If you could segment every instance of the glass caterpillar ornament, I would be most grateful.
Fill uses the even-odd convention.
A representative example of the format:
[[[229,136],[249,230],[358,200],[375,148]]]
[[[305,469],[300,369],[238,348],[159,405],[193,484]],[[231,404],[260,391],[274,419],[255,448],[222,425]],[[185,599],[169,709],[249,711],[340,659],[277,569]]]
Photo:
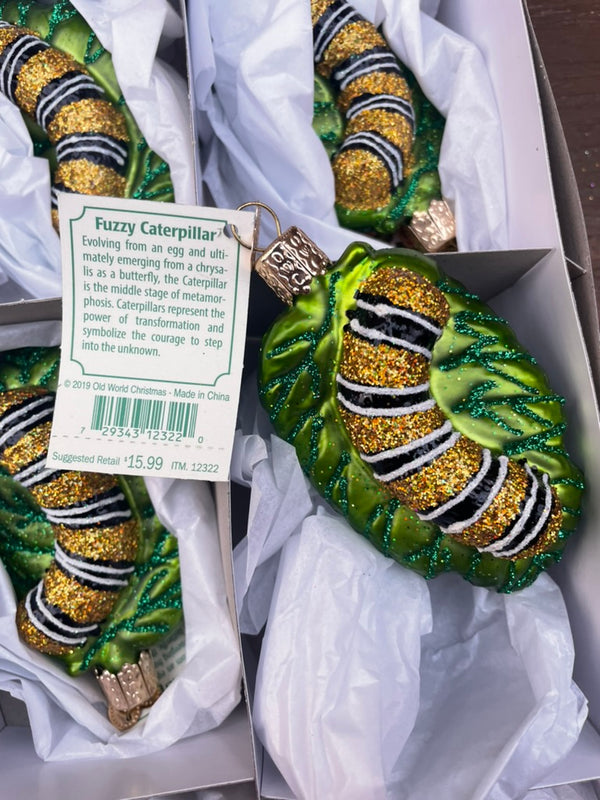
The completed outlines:
[[[62,0],[50,5],[34,2],[0,2],[0,91],[21,110],[33,140],[35,153],[45,155],[49,160],[52,176],[51,209],[53,224],[58,228],[57,191],[83,194],[148,199],[173,200],[173,192],[167,164],[149,149],[121,93],[109,53],[103,48],[87,23],[69,3]]]
[[[437,167],[445,120],[425,96],[411,72],[402,65],[378,30],[354,10],[346,0],[311,0],[315,70],[313,128],[321,139],[331,159],[335,185],[335,207],[340,224],[347,228],[372,232],[376,235],[407,242],[429,251],[454,248],[454,221],[449,207],[443,200]]]
[[[294,445],[302,468],[320,493],[383,553],[428,578],[454,570],[474,584],[509,592],[528,586],[542,570],[559,560],[567,538],[576,527],[584,485],[582,475],[564,450],[564,400],[553,392],[534,358],[520,346],[508,324],[459,283],[442,274],[435,262],[413,251],[394,249],[376,251],[360,243],[352,244],[330,270],[307,248],[276,243],[258,260],[256,268],[282,299],[294,304],[276,320],[263,339],[259,373],[260,396],[278,434]],[[278,291],[277,281],[285,283],[289,294]]]
[[[71,676],[95,670],[109,702],[109,719],[121,730],[135,724],[143,708],[155,701],[160,691],[147,650],[181,623],[182,611],[177,540],[157,521],[142,479],[73,470],[60,470],[45,466],[54,406],[59,357],[58,348],[26,348],[0,354],[0,555],[19,599],[16,618],[19,635],[28,646],[62,660]]]

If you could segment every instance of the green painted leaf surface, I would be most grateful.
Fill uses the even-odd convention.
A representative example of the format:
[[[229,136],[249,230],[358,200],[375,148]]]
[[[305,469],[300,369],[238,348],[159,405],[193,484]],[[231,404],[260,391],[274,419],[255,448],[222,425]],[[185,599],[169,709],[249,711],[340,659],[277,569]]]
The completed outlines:
[[[581,475],[562,448],[563,402],[552,393],[541,370],[517,342],[509,327],[459,284],[441,275],[434,261],[407,250],[374,250],[361,244],[353,244],[328,274],[313,281],[310,294],[298,297],[293,306],[278,319],[264,337],[259,378],[261,397],[279,435],[294,445],[303,468],[320,493],[382,552],[429,578],[448,570],[457,571],[472,583],[508,592],[530,584],[541,571],[560,558],[563,543],[576,525],[583,486]],[[441,289],[450,303],[453,319],[434,348],[430,391],[457,428],[496,453],[517,454],[548,472],[562,502],[564,514],[563,541],[557,551],[512,561],[481,553],[442,533],[435,525],[419,520],[415,513],[398,502],[374,476],[351,443],[337,407],[335,382],[342,351],[342,333],[358,287],[374,270],[384,266],[403,266],[424,275]],[[476,418],[470,410],[477,401],[479,405]],[[498,418],[510,424],[498,425]],[[514,354],[506,361],[507,351]]]

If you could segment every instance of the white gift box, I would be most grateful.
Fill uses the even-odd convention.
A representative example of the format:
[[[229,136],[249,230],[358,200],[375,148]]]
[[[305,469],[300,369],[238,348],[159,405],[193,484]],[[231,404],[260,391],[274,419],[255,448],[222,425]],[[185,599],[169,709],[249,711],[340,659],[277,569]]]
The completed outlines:
[[[213,493],[206,483],[152,479],[147,487],[163,522],[178,535],[182,571],[185,644],[185,662],[169,675],[171,681],[164,694],[164,708],[152,707],[150,715],[124,734],[110,733],[110,723],[100,721],[106,712],[96,710],[105,704],[92,676],[69,678],[53,660],[25,648],[19,662],[15,634],[1,642],[0,703],[0,761],[6,793],[34,798],[84,796],[93,800],[126,800],[213,787],[227,795],[230,788],[240,796],[255,797],[255,774],[248,710],[243,696],[241,662],[232,588],[229,516],[226,484],[215,484]],[[56,344],[60,327],[61,305],[59,300],[42,300],[0,305],[0,350]],[[103,779],[90,778],[101,769]],[[154,651],[160,665],[160,644]],[[10,590],[3,588],[4,599]]]
[[[404,777],[413,782],[389,796],[426,797],[436,788],[420,778],[430,772],[447,797],[512,797],[537,784],[551,786],[598,777],[599,740],[592,723],[599,720],[598,679],[592,674],[597,636],[593,575],[597,560],[595,491],[599,429],[593,376],[598,374],[598,326],[589,258],[568,157],[525,7],[517,0],[498,6],[489,0],[444,0],[419,4],[425,16],[416,14],[417,3],[355,1],[356,8],[382,27],[397,51],[448,118],[453,147],[442,146],[441,182],[457,213],[461,249],[488,251],[441,256],[442,268],[465,283],[511,323],[523,345],[533,352],[556,390],[565,396],[569,423],[568,448],[586,474],[588,485],[582,522],[558,570],[551,571],[563,592],[575,641],[575,676],[590,702],[590,719],[572,752],[586,711],[573,706],[562,749],[542,745],[544,724],[557,736],[565,718],[537,716],[538,732],[526,732],[515,717],[512,743],[485,766],[452,761],[450,746],[427,759],[403,753]],[[338,229],[331,213],[331,179],[307,127],[312,112],[310,88],[312,63],[306,9],[299,4],[275,0],[258,8],[234,2],[195,6],[189,3],[192,63],[204,180],[216,202],[226,206],[256,200],[271,204],[282,218],[282,227],[297,223],[335,260],[347,242],[367,237]],[[291,462],[274,460],[278,444],[267,459],[268,433],[262,440],[250,437],[241,445],[238,479],[250,481],[251,470],[273,471],[272,481],[258,485],[250,501],[250,517],[265,537],[238,544],[238,609],[243,625],[259,630],[269,609],[265,649],[258,660],[259,699],[255,698],[255,722],[261,738],[300,797],[317,797],[343,791],[345,796],[379,796],[356,781],[343,784],[360,766],[359,747],[342,747],[356,732],[333,699],[334,671],[328,696],[297,678],[303,666],[318,668],[304,653],[321,641],[322,631],[302,639],[303,627],[286,630],[286,622],[302,625],[296,615],[312,613],[309,600],[300,605],[303,584],[293,585],[304,566],[306,587],[317,562],[306,562],[315,541],[310,502],[293,492]],[[470,180],[463,150],[457,158],[462,168],[453,173],[449,152],[455,153],[461,124],[467,124],[448,103],[448,94],[457,91],[465,65],[485,65],[494,100],[463,134],[468,147],[473,131],[484,139],[496,112],[502,143],[489,136],[486,157],[474,157],[486,177],[482,184]],[[248,334],[256,340],[274,316],[276,306],[259,284],[252,295]],[[263,796],[276,798],[293,796],[266,753],[260,754]],[[299,541],[291,534],[295,524],[286,513],[303,504],[309,508]],[[445,29],[436,40],[440,46],[431,54],[412,33],[430,43],[436,25],[426,15],[435,14]],[[440,81],[433,64],[446,46],[449,54],[448,79]],[[436,755],[460,775],[451,785],[442,785]],[[333,614],[324,591],[315,600],[317,620],[320,600],[325,626]],[[240,509],[234,539],[245,535],[244,500],[235,492]],[[282,504],[277,517],[264,509],[270,490]],[[328,728],[315,717],[326,708],[339,713]],[[470,212],[465,197],[470,191],[483,207]],[[454,34],[476,46],[477,53],[457,45]],[[568,687],[570,664],[566,661],[565,698],[577,687]],[[249,364],[257,355],[256,342],[249,341]],[[294,671],[292,658],[296,640],[300,662]],[[435,737],[417,722],[416,735]],[[401,10],[408,9],[408,29],[399,19]],[[547,660],[552,654],[540,647],[537,657]],[[503,208],[503,225],[495,216]],[[331,749],[322,751],[328,735]],[[326,559],[326,547],[316,552]],[[384,666],[377,680],[384,682]]]

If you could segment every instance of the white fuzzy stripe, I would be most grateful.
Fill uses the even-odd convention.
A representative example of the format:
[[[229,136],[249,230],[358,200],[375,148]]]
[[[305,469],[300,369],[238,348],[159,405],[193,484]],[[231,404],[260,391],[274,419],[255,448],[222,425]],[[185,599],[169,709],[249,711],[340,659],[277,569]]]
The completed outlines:
[[[130,575],[135,569],[134,565],[128,564],[122,566],[118,566],[87,562],[78,556],[67,553],[56,541],[55,548],[55,555],[57,563],[63,564],[67,566],[73,566],[79,568],[83,571],[89,572],[90,576],[96,573],[102,573],[107,576],[112,576],[119,578],[125,575]]]
[[[70,625],[55,617],[51,610],[47,605],[44,599],[42,591],[43,587],[43,581],[40,581],[37,586],[36,597],[38,605],[48,618],[58,627],[67,632],[72,632],[78,634],[85,633],[89,633],[96,630],[99,625],[96,623],[92,623],[88,625]]]
[[[90,525],[95,524],[109,520],[114,520],[118,519],[125,520],[130,518],[130,512],[117,511],[104,514],[98,514],[94,516],[69,517],[57,516],[53,514],[54,509],[49,509],[43,508],[50,522],[56,524],[63,524],[67,526],[82,525]]]
[[[106,578],[94,575],[79,569],[77,567],[64,565],[63,571],[70,576],[81,583],[92,582],[97,585],[99,591],[118,591],[126,587],[128,582],[126,579]],[[60,563],[59,567],[63,567]]]
[[[430,512],[425,514],[419,513],[419,518],[426,521],[434,520],[448,510],[468,497],[477,486],[481,483],[488,471],[491,463],[492,458],[491,453],[488,449],[484,449],[482,453],[482,464],[479,471],[476,475],[465,487],[460,493],[443,504]]]
[[[551,511],[552,505],[552,493],[548,482],[549,480],[548,476],[545,472],[542,477],[542,481],[544,485],[546,496],[543,512],[535,526],[530,532],[515,548],[507,549],[503,548],[496,552],[503,557],[510,557],[525,549],[537,536],[547,521]]]
[[[59,83],[39,104],[36,110],[36,114],[38,122],[45,130],[47,126],[46,120],[53,110],[60,102],[64,100],[65,95],[72,94],[80,88],[87,87],[92,88],[100,94],[104,93],[102,88],[96,84],[90,77],[83,74],[78,74]]]
[[[60,79],[53,89],[40,99],[37,105],[36,112],[39,124],[46,128],[46,117],[48,113],[52,111],[57,101],[69,96],[75,90],[80,86],[94,85],[90,77],[83,73],[79,72],[67,78]]]
[[[125,158],[106,148],[95,145],[85,146],[73,144],[72,146],[62,148],[59,155],[58,148],[57,149],[57,159],[60,161],[65,160],[68,156],[73,155],[79,158],[85,158],[90,153],[98,153],[107,156],[120,166],[125,165]]]
[[[366,59],[362,68],[360,60],[355,62],[345,69],[334,71],[334,77],[340,84],[340,89],[343,90],[347,88],[349,84],[360,77],[376,72],[381,69],[387,67],[393,67],[395,72],[400,74],[400,70],[396,61],[393,55],[384,53],[382,54],[372,54]]]
[[[8,60],[10,62],[10,70],[8,76],[5,77],[6,83],[6,91],[8,96],[13,79],[14,79],[18,61],[28,50],[38,47],[41,40],[36,37],[30,36],[25,36],[14,43],[18,46],[8,53]]]
[[[116,494],[112,494],[108,497],[85,504],[68,508],[55,508],[43,509],[49,514],[51,514],[55,517],[67,517],[76,515],[79,516],[100,508],[103,508],[114,503],[125,499],[122,492],[117,492]],[[126,513],[130,514],[128,509]]]
[[[403,388],[373,386],[351,382],[339,374],[335,377],[338,383],[349,390],[364,393],[375,394],[383,396],[402,396],[429,391],[429,381],[415,386],[401,387]]]
[[[45,462],[43,458],[38,461],[31,464],[13,475],[14,479],[21,483],[25,480],[34,475],[36,475],[45,468]]]
[[[26,36],[18,39],[5,49],[5,58],[2,69],[0,73],[0,79],[3,83],[5,87],[5,93],[12,101],[14,99],[11,93],[11,87],[18,61],[27,50],[39,45],[41,40],[36,37],[30,36]],[[42,42],[45,48],[49,46]],[[9,70],[7,75],[6,73],[7,68]]]
[[[57,545],[55,549],[55,560],[57,564],[65,572],[83,580],[88,580],[106,587],[108,589],[112,589],[121,588],[127,585],[129,577],[134,570],[134,566],[129,566],[118,568],[104,565],[90,564],[68,554],[61,548]]]
[[[384,137],[371,131],[364,131],[348,136],[340,149],[340,153],[348,149],[357,148],[362,145],[371,147],[377,151],[377,155],[385,164],[390,171],[394,187],[398,185],[402,179],[403,173],[402,157],[400,151],[392,143],[387,141]]]
[[[42,419],[51,417],[53,406],[52,397],[45,395],[38,399],[27,403],[24,407],[20,407],[3,418],[0,422],[0,429],[6,429],[4,433],[0,436],[0,448],[9,439],[19,431]],[[31,411],[42,405],[46,407],[37,413],[32,415]],[[20,417],[24,417],[21,422],[16,422]]]
[[[342,406],[356,415],[368,417],[398,417],[429,410],[435,407],[436,403],[434,399],[430,399],[408,407],[399,407],[391,409],[367,409],[356,405],[345,399],[341,393],[337,393],[337,400]]]
[[[385,317],[394,315],[409,319],[417,324],[433,333],[439,337],[442,332],[442,328],[414,313],[390,304],[380,302],[373,304],[359,298],[357,301],[357,307],[374,313],[381,317]]]
[[[359,59],[356,59],[345,68],[335,70],[335,76],[338,81],[345,78],[354,71],[357,67],[360,68],[360,74],[367,72],[375,71],[377,67],[373,65],[380,64],[393,66],[399,69],[397,62],[394,56],[391,52],[375,53],[370,53],[366,50]],[[363,61],[369,61],[369,66],[365,68],[360,66]]]
[[[126,158],[128,154],[128,148],[120,142],[107,136],[101,134],[85,135],[80,133],[76,134],[69,134],[58,142],[56,146],[56,151],[58,155],[61,150],[76,145],[83,147],[87,147],[92,144],[102,146],[120,156]]]
[[[82,74],[78,74],[60,82],[53,90],[42,99],[37,107],[36,112],[38,122],[45,130],[47,126],[47,119],[54,109],[65,97],[75,93],[79,89],[86,87],[95,89],[100,93],[104,92],[89,76]]]
[[[528,521],[531,514],[536,503],[539,487],[539,483],[534,477],[532,472],[527,464],[524,464],[525,469],[532,482],[531,485],[532,489],[521,514],[518,520],[508,534],[493,542],[489,545],[483,548],[478,548],[483,552],[498,552],[502,550],[512,542],[521,532],[523,528]]]
[[[104,588],[105,591],[113,591],[126,587],[128,582],[127,579],[107,578],[95,575],[79,568],[73,565],[66,565],[60,564],[57,559],[59,566],[64,567],[64,571],[76,579],[80,579],[81,582],[90,581]]]
[[[40,116],[45,116],[51,111],[55,104],[57,98],[59,99],[74,93],[80,87],[89,87],[103,94],[104,90],[98,85],[94,81],[90,76],[82,72],[78,72],[68,77],[58,81],[51,91],[46,94],[39,102],[36,113]]]
[[[424,466],[436,459],[454,446],[461,436],[460,432],[455,432],[450,438],[429,452],[410,462],[388,473],[382,475],[378,473],[377,480],[384,482],[390,482],[398,479],[408,472],[411,472]]]
[[[72,634],[68,637],[47,628],[39,618],[35,615],[31,606],[30,597],[33,591],[37,591],[37,599],[39,608],[46,616],[48,620],[67,632],[72,630],[55,618],[46,607],[43,602],[41,596],[41,582],[37,587],[31,590],[27,595],[25,599],[25,608],[27,612],[29,620],[33,625],[37,629],[53,641],[70,646],[77,646],[85,643],[86,636],[80,634],[87,629],[73,629]],[[90,625],[90,630],[94,630],[93,629]]]
[[[368,96],[360,98],[353,102],[346,113],[346,118],[349,120],[366,110],[378,109],[389,110],[400,113],[404,116],[414,125],[414,109],[409,101],[394,95],[381,93],[376,95]]]
[[[499,456],[500,468],[499,474],[486,500],[478,510],[468,520],[453,523],[446,527],[440,526],[444,532],[452,534],[458,534],[477,522],[493,502],[501,488],[506,478],[508,467],[508,458],[505,456]]]
[[[314,44],[314,60],[320,61],[325,51],[333,39],[342,28],[347,24],[351,22],[356,15],[352,8],[346,5],[341,7],[330,16],[326,23],[322,26],[318,36]]]
[[[44,459],[43,459],[14,474],[13,478],[24,487],[28,487],[42,482],[56,472],[52,469],[46,469]]]
[[[351,329],[368,340],[380,343],[388,343],[423,355],[427,360],[431,360],[432,355],[431,351],[426,348],[411,342],[407,340],[395,337],[389,336],[380,331],[367,328],[361,325],[356,318],[351,320],[350,325]]]
[[[361,457],[366,463],[374,464],[380,461],[402,455],[426,445],[450,432],[452,428],[450,421],[446,421],[440,428],[436,429],[423,437],[392,449],[385,450],[374,454],[366,454],[361,452]]]

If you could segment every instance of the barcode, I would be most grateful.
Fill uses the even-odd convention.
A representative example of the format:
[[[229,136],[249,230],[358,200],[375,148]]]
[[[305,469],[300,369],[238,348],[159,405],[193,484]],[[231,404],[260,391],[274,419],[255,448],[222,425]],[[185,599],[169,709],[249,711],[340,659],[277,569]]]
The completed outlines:
[[[197,405],[193,403],[152,399],[133,398],[118,396],[96,395],[94,399],[91,426],[91,430],[101,430],[106,426],[137,429],[142,432],[149,430],[154,430],[179,433],[185,438],[194,436],[197,417]]]

